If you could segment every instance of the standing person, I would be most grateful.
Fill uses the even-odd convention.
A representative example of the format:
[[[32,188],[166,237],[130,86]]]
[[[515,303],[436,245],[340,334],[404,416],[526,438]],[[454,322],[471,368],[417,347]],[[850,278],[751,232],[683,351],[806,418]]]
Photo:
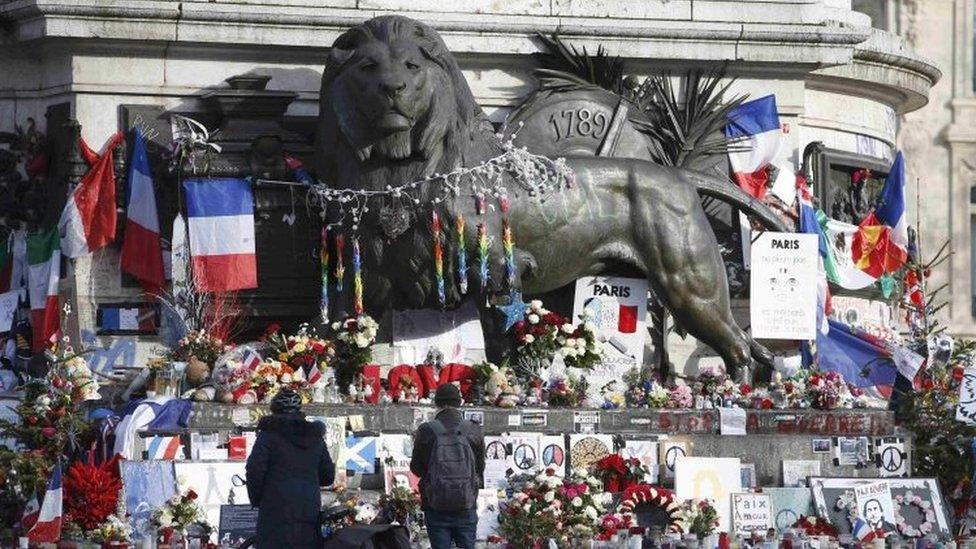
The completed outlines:
[[[450,549],[452,545],[464,549],[474,549],[477,526],[477,494],[485,465],[484,441],[481,427],[476,423],[464,420],[459,409],[462,402],[461,393],[456,385],[447,382],[436,389],[434,400],[439,410],[434,419],[419,426],[416,431],[410,468],[420,479],[421,501],[428,534],[432,549]]]
[[[257,547],[261,549],[284,548],[320,548],[322,544],[319,516],[321,508],[320,486],[328,486],[334,482],[335,468],[324,442],[325,426],[320,422],[308,422],[301,410],[301,397],[291,389],[283,389],[272,399],[271,414],[260,419],[256,441],[246,464],[247,490],[251,505],[258,507],[257,533]]]

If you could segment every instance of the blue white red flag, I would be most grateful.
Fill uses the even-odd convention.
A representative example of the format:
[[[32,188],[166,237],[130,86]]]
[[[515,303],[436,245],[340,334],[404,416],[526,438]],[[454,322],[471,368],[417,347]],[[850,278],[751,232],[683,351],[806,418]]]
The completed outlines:
[[[829,329],[826,333],[818,332],[813,353],[804,342],[804,362],[806,366],[815,365],[822,372],[839,372],[850,387],[860,388],[872,397],[889,398],[898,373],[898,369],[891,348],[883,341],[867,333],[835,320],[828,319]]]
[[[164,284],[164,272],[159,222],[154,187],[144,138],[138,129],[135,133],[128,177],[128,195],[126,224],[120,262],[122,270],[129,273],[139,280],[148,294],[159,295]]]
[[[154,436],[147,446],[147,459],[156,460],[174,460],[183,458],[182,445],[181,436]]]
[[[199,291],[224,291],[257,288],[257,276],[253,203],[250,183],[244,179],[230,178],[210,179],[191,179],[184,182],[188,222],[189,244],[194,282]]]
[[[859,517],[854,520],[852,527],[852,535],[861,542],[870,542],[879,536],[879,532],[882,536],[884,533],[871,528],[862,518]]]
[[[57,542],[60,538],[63,517],[62,498],[62,474],[60,460],[54,466],[37,520],[33,527],[29,530],[28,537],[31,543],[50,543]]]
[[[831,300],[825,262],[829,256],[829,245],[824,234],[821,230],[813,204],[813,195],[804,177],[796,175],[797,198],[799,203],[799,233],[818,234],[818,250],[817,307],[817,324],[819,333],[826,333],[829,328],[827,321],[828,316],[831,312]]]
[[[783,147],[783,136],[774,95],[770,95],[746,102],[731,110],[725,132],[727,138],[737,140],[736,146],[745,150],[729,151],[730,165],[736,181],[740,187],[751,195],[760,199],[765,195],[770,183],[770,166],[774,165]]]

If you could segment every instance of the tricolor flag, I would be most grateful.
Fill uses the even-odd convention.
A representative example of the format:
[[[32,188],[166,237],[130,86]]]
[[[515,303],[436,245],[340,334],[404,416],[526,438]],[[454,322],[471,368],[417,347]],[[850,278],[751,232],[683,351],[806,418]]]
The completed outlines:
[[[729,113],[729,121],[725,129],[726,137],[733,140],[745,150],[729,152],[729,162],[736,181],[741,188],[754,197],[761,199],[767,191],[770,181],[770,166],[774,165],[779,157],[783,144],[783,137],[774,94],[740,104]]]
[[[83,154],[91,167],[69,198],[59,221],[63,252],[67,257],[74,258],[87,254],[102,248],[114,240],[116,231],[116,203],[115,180],[112,151],[123,138],[123,134],[119,131],[109,140],[100,156],[89,148],[82,139],[80,143]]]
[[[843,288],[853,290],[866,288],[875,282],[876,278],[858,268],[854,258],[853,248],[855,237],[859,230],[858,226],[829,218],[823,212],[818,210],[817,216],[821,229],[826,237],[828,245],[828,255],[825,261],[825,266],[829,281]]]
[[[121,269],[138,279],[147,293],[158,296],[164,284],[164,275],[159,223],[156,200],[151,173],[146,150],[145,140],[140,131],[136,130],[134,137],[133,149],[129,165],[127,216],[120,262]]]
[[[869,542],[880,536],[884,535],[883,531],[873,529],[860,517],[856,517],[852,526],[852,535],[858,540],[864,542]]]
[[[157,310],[151,305],[136,307],[124,307],[107,305],[98,307],[96,315],[96,323],[100,331],[117,332],[151,333],[157,330]]]
[[[295,180],[306,185],[312,185],[313,181],[311,177],[300,160],[287,153],[283,153],[284,160],[287,166],[292,172]]]
[[[253,288],[257,287],[257,274],[252,193],[249,181],[233,178],[217,178],[213,179],[191,179],[184,182],[189,234],[189,244],[194,282],[199,291],[226,291]]]
[[[849,326],[841,322],[829,319],[829,329],[826,333],[818,332],[813,353],[805,342],[803,346],[804,366],[814,365],[823,372],[835,371],[842,374],[848,385],[862,389],[869,395],[886,399],[889,398],[898,373],[898,369],[892,351],[886,343],[867,333]]]
[[[817,265],[818,270],[817,307],[818,330],[823,333],[830,328],[827,324],[827,317],[831,312],[831,299],[825,266],[826,260],[829,250],[824,234],[821,232],[813,205],[813,196],[804,177],[797,175],[795,181],[799,206],[799,233],[818,234],[818,249],[819,253]]]
[[[859,229],[854,237],[852,254],[858,268],[875,278],[896,271],[908,260],[908,240],[906,206],[904,195],[905,180],[903,155],[899,151],[888,174],[874,210],[859,224]]]
[[[59,236],[56,230],[52,229],[47,232],[28,234],[26,238],[28,273],[29,299],[31,310],[31,321],[33,333],[33,348],[35,352],[41,351],[50,343],[57,339],[60,328],[58,289],[61,253],[59,247]]]
[[[60,538],[62,522],[62,474],[59,460],[54,467],[40,511],[36,522],[27,535],[31,543],[50,543],[57,542]]]
[[[257,369],[263,361],[261,355],[254,350],[249,348],[246,353],[243,360],[244,365],[250,370],[253,371]]]
[[[154,460],[174,460],[183,458],[181,436],[154,436],[147,446],[147,459]]]

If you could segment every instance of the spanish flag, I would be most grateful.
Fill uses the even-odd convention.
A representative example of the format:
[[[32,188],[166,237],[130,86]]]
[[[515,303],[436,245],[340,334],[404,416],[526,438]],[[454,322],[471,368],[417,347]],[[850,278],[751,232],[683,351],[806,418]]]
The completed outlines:
[[[853,238],[852,253],[857,268],[875,278],[896,271],[904,265],[909,257],[907,252],[908,244],[907,221],[904,193],[905,184],[903,155],[899,151],[889,172],[875,207],[860,224]]]

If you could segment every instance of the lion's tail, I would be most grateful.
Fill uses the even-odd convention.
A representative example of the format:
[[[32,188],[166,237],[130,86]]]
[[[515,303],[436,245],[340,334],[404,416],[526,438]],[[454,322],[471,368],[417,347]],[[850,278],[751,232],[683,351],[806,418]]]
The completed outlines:
[[[783,232],[793,232],[794,228],[789,226],[770,208],[735,185],[711,175],[700,172],[688,170],[683,172],[684,176],[694,184],[699,194],[720,200],[740,209],[749,216],[758,220],[769,230]]]

